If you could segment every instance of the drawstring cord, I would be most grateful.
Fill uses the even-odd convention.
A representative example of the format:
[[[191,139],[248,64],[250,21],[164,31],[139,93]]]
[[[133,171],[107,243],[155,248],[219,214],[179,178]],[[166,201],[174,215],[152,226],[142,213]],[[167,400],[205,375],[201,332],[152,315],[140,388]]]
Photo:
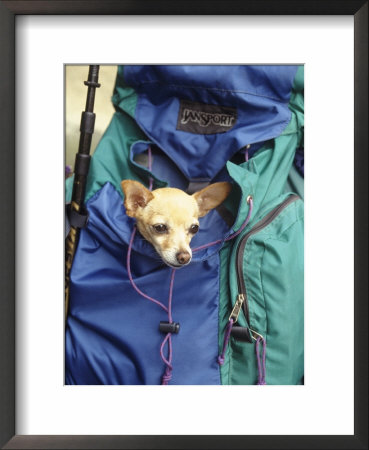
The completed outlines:
[[[251,217],[253,206],[253,200],[252,196],[248,196],[247,198],[247,202],[249,205],[249,210],[246,218],[239,230],[224,239],[225,242],[230,240],[239,235],[244,229],[247,225]],[[215,241],[214,241],[192,249],[193,253],[204,249],[220,243],[224,240],[220,239]]]
[[[169,324],[173,322],[171,309],[175,274],[175,269],[172,269],[169,289],[168,304],[168,308],[161,302],[141,291],[134,282],[131,270],[131,252],[137,228],[135,226],[132,232],[127,253],[127,272],[130,283],[138,294],[161,307],[168,315]],[[160,347],[160,356],[167,367],[162,379],[162,384],[168,384],[172,376],[172,341],[171,339],[172,333],[167,333]],[[152,159],[151,148],[149,145],[148,152],[148,167],[151,172],[152,166]],[[168,359],[164,355],[164,347],[168,341]],[[153,187],[153,178],[149,177],[149,190],[151,191]]]
[[[167,385],[172,377],[172,363],[171,365],[172,359],[172,342],[171,338],[173,334],[169,332],[165,337],[160,348],[160,354],[163,361],[167,366],[164,374],[162,378],[162,385]],[[173,323],[172,316],[172,299],[175,273],[175,269],[172,269],[171,276],[169,292],[168,305],[168,319],[169,323]],[[167,341],[168,343],[168,359],[165,358],[163,350]]]
[[[257,385],[266,385],[266,340],[262,336],[258,335],[255,345],[255,349],[257,362],[258,372],[258,378]],[[223,346],[221,355],[218,356],[218,364],[223,365],[225,361],[225,355],[228,345],[232,329],[234,322],[232,317],[228,322],[225,332]],[[260,357],[260,349],[259,351],[260,342],[262,342],[262,357]]]
[[[225,360],[225,355],[230,337],[233,324],[233,319],[230,319],[227,325],[225,333],[222,351],[221,355],[218,356],[218,361],[219,365],[223,365]]]
[[[129,244],[127,255],[127,267],[128,277],[131,284],[138,294],[161,307],[165,311],[168,313],[168,317],[169,323],[173,323],[171,310],[174,281],[175,273],[175,269],[172,269],[168,300],[168,308],[161,302],[149,296],[140,290],[137,286],[133,279],[131,271],[131,252],[134,239],[136,231],[136,227],[134,227]],[[162,380],[162,384],[168,384],[171,378],[172,371],[172,367],[171,363],[172,359],[172,344],[171,337],[172,333],[167,333],[161,345],[160,350],[160,354],[163,361],[167,367],[164,375]],[[164,346],[168,341],[168,360],[164,355]]]
[[[172,350],[171,333],[168,333],[165,338],[161,345],[160,350],[160,354],[162,359],[167,366],[165,370],[164,374],[162,378],[162,385],[168,385],[172,377],[172,370],[173,368],[171,363],[172,357]],[[166,359],[163,353],[163,350],[165,345],[168,340],[168,359]]]
[[[258,368],[258,380],[257,385],[266,385],[266,379],[265,381],[266,375],[266,343],[265,339],[259,336],[258,337],[255,346]],[[262,353],[262,363],[260,359],[259,345],[260,341],[262,341],[263,348]]]
[[[137,286],[133,279],[131,269],[131,252],[136,231],[136,227],[134,227],[129,244],[127,254],[127,270],[128,276],[130,283],[137,293],[148,300],[160,306],[163,310],[167,312],[168,316],[169,323],[173,322],[171,309],[172,307],[172,301],[174,282],[175,273],[175,269],[172,269],[171,276],[169,291],[168,302],[168,308],[161,302],[149,296],[140,290]],[[164,375],[162,380],[162,384],[168,384],[171,378],[172,371],[172,367],[171,363],[172,359],[172,344],[171,337],[172,333],[167,333],[161,345],[160,350],[160,354],[163,361],[167,367]],[[164,355],[164,346],[168,341],[168,360]]]
[[[131,263],[130,265],[131,257],[131,252],[135,235],[136,233],[136,226],[135,226],[131,235],[127,253],[127,267],[128,277],[131,284],[138,294],[145,298],[161,307],[164,311],[168,312],[168,309],[164,304],[157,300],[149,296],[140,290],[135,283],[132,276],[131,269]]]
[[[161,307],[166,313],[167,311],[169,323],[173,323],[171,307],[172,309],[172,304],[174,281],[176,269],[172,269],[169,289],[168,304],[168,308],[161,302],[146,294],[138,288],[133,278],[131,270],[131,254],[134,240],[136,233],[136,225],[133,229],[129,243],[126,260],[128,277],[131,285],[138,294]],[[172,346],[172,333],[170,332],[166,334],[166,335],[160,347],[160,355],[166,366],[166,368],[162,378],[162,385],[167,385],[172,377],[172,355],[173,351]],[[230,319],[226,329],[222,353],[218,358],[218,362],[221,366],[224,362],[225,353],[227,349],[233,324],[233,319]],[[227,237],[224,241],[229,241],[241,233],[248,223],[252,214],[253,204],[252,196],[248,196],[247,201],[249,205],[249,210],[246,218],[239,230]],[[220,239],[192,249],[192,253],[223,242],[224,240]],[[148,168],[151,173],[152,167],[152,157],[151,148],[149,145],[148,150]],[[164,347],[168,342],[168,359],[164,355]],[[153,178],[149,176],[149,189],[152,190],[153,186]]]

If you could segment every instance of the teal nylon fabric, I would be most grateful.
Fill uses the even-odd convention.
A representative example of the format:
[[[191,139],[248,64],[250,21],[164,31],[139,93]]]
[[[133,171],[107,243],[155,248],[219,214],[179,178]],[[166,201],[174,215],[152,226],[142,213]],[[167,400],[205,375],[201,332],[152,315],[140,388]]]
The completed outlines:
[[[300,384],[304,373],[304,348],[303,329],[304,281],[303,258],[304,251],[303,202],[299,201],[295,204],[290,206],[266,229],[254,236],[247,245],[244,254],[244,277],[249,303],[251,324],[247,324],[246,318],[241,312],[237,325],[253,328],[267,339],[266,380],[267,384]],[[242,195],[237,223],[241,224],[246,216],[249,207],[246,200],[249,195],[253,196],[254,209],[249,224],[233,244],[231,255],[225,251],[221,253],[222,280],[229,276],[229,296],[221,290],[219,314],[219,349],[221,350],[230,313],[239,293],[236,269],[237,247],[240,241],[262,218],[285,200],[290,194],[286,189],[287,178],[291,170],[296,149],[303,146],[303,134],[304,120],[303,113],[304,77],[303,66],[297,72],[290,103],[292,114],[291,120],[281,136],[267,143],[246,163],[236,166],[231,163],[227,164],[228,170],[241,189]],[[241,342],[231,338],[221,372],[222,384],[256,384],[257,376],[257,362],[254,343]]]
[[[303,202],[298,200],[287,207],[269,226],[249,238],[243,256],[243,277],[245,281],[250,320],[248,324],[245,317],[241,312],[238,320],[238,324],[256,331],[266,339],[267,345],[266,362],[267,384],[281,385],[300,384],[304,373],[304,324],[303,231]],[[230,366],[226,375],[229,384],[255,384],[257,379],[257,361],[255,351],[255,343],[239,342],[232,338],[229,352]],[[238,290],[235,280],[236,274],[231,270],[230,282],[231,298],[236,298]],[[229,260],[235,265],[235,251]]]

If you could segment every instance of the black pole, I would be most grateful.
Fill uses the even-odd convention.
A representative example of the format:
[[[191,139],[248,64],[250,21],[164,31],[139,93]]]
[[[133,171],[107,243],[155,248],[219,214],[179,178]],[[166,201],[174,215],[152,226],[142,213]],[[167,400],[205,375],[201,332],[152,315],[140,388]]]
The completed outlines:
[[[74,173],[74,180],[72,196],[72,209],[78,205],[77,211],[80,211],[83,206],[86,184],[90,161],[90,152],[92,137],[94,131],[95,117],[94,109],[95,93],[96,88],[100,87],[98,81],[99,69],[99,65],[91,65],[89,68],[88,80],[83,83],[88,86],[88,88],[85,111],[82,113],[80,129],[80,136],[78,152],[76,155]]]
[[[83,82],[88,88],[85,111],[82,113],[80,129],[80,136],[78,152],[76,155],[74,171],[74,179],[71,203],[68,213],[71,227],[65,242],[65,318],[67,317],[69,302],[69,289],[70,273],[76,248],[78,244],[79,232],[81,227],[85,226],[88,216],[84,209],[84,201],[86,185],[90,162],[90,152],[92,137],[94,131],[95,115],[93,111],[94,107],[95,95],[96,88],[100,87],[98,81],[99,69],[99,65],[89,65],[88,81]]]

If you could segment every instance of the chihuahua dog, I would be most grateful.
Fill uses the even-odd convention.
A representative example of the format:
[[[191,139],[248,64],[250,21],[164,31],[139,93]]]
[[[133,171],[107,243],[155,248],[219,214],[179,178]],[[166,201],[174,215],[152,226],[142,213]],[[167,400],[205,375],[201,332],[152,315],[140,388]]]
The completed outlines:
[[[125,196],[124,203],[127,215],[136,219],[138,229],[144,238],[151,243],[165,264],[173,268],[179,268],[189,264],[192,257],[192,252],[189,245],[192,238],[199,230],[199,223],[198,218],[204,216],[223,202],[231,191],[231,184],[227,182],[214,183],[195,193],[190,195],[176,188],[161,188],[151,191],[137,181],[125,180],[120,183]]]

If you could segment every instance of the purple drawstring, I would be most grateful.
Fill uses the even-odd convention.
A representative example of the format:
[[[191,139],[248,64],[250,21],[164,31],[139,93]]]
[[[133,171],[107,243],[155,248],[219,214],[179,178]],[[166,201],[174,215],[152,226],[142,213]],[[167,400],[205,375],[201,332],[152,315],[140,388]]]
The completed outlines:
[[[131,269],[131,253],[134,239],[136,232],[136,227],[134,227],[130,240],[127,253],[127,270],[129,281],[138,294],[150,301],[158,305],[168,313],[169,324],[173,322],[171,313],[173,289],[174,285],[175,269],[172,269],[169,291],[168,304],[168,308],[161,302],[147,295],[138,288],[133,279]],[[162,384],[168,384],[172,376],[172,367],[171,363],[172,359],[172,344],[171,337],[172,333],[167,333],[160,347],[160,354],[163,361],[167,366],[162,379]],[[148,160],[149,170],[151,171],[152,158],[151,155],[151,146],[148,149]],[[164,355],[164,346],[168,341],[168,360]],[[150,182],[149,189],[152,190],[153,180],[150,176]]]
[[[171,333],[168,333],[165,337],[161,345],[160,350],[160,354],[163,361],[166,365],[167,366],[165,370],[164,374],[162,377],[162,385],[168,385],[168,384],[172,377],[172,367],[171,363],[172,357],[172,348]],[[165,358],[163,351],[165,345],[168,340],[168,359]]]
[[[172,342],[171,338],[173,333],[167,333],[164,339],[160,348],[160,354],[163,361],[167,366],[164,374],[162,378],[162,385],[167,385],[172,377],[172,363],[171,365],[172,357]],[[168,311],[168,319],[169,323],[173,323],[171,310],[173,289],[174,285],[175,269],[172,269],[169,291],[168,306],[167,313]],[[150,173],[152,170],[152,154],[151,145],[148,148],[148,166]],[[168,343],[168,359],[165,358],[163,350],[167,341]],[[151,191],[153,187],[153,179],[151,176],[149,179],[149,190]]]
[[[266,385],[266,379],[265,381],[266,375],[266,343],[265,339],[260,336],[259,335],[256,341],[255,348],[257,360],[258,370],[258,380],[257,385]],[[260,359],[259,344],[261,340],[263,345],[262,358],[262,363]]]
[[[237,236],[241,233],[248,223],[250,219],[252,213],[253,205],[253,200],[252,196],[247,196],[247,201],[249,205],[249,210],[246,218],[239,230],[229,236],[225,239],[224,240],[225,242],[230,240]],[[220,239],[215,241],[214,241],[192,249],[192,252],[196,252],[214,245],[221,243],[223,241]]]
[[[172,343],[171,339],[172,333],[167,333],[164,339],[160,349],[160,354],[163,361],[167,366],[164,374],[162,378],[162,385],[167,385],[172,377]],[[172,304],[172,299],[175,273],[175,269],[172,269],[170,284],[169,292],[168,305],[168,317],[169,323],[173,323],[171,310]],[[168,340],[168,359],[165,358],[163,351],[165,344]]]
[[[169,291],[168,304],[168,308],[161,302],[149,296],[140,290],[135,283],[132,276],[131,269],[131,252],[136,229],[134,227],[129,244],[127,255],[127,267],[128,277],[131,284],[134,289],[142,296],[148,300],[158,305],[168,313],[168,317],[169,323],[173,323],[171,310],[172,304],[173,289],[174,285],[175,269],[172,269]],[[171,362],[172,360],[172,344],[171,337],[172,333],[167,333],[161,345],[160,350],[160,354],[163,361],[167,367],[164,375],[162,380],[162,384],[168,384],[171,378],[172,368]],[[168,340],[168,360],[164,355],[163,350],[165,345]]]
[[[218,356],[218,361],[219,365],[223,365],[225,360],[225,355],[230,337],[232,328],[234,322],[233,319],[230,319],[227,325],[225,333],[224,338],[223,346],[221,355]]]
[[[131,252],[135,235],[136,233],[136,228],[135,226],[132,232],[129,244],[127,254],[127,271],[129,280],[132,286],[141,296],[158,305],[168,313],[168,309],[164,304],[157,300],[149,296],[140,290],[135,283],[132,276],[131,269],[131,263],[130,265],[131,257]]]
[[[255,346],[256,355],[257,359],[258,371],[258,380],[257,385],[266,385],[266,340],[262,337],[258,335]],[[233,319],[230,319],[227,325],[225,333],[224,338],[223,346],[221,355],[218,356],[218,364],[223,365],[225,361],[225,355],[228,345],[231,333],[232,328],[234,323]],[[262,353],[262,361],[260,355],[259,346],[261,340],[263,346]]]

